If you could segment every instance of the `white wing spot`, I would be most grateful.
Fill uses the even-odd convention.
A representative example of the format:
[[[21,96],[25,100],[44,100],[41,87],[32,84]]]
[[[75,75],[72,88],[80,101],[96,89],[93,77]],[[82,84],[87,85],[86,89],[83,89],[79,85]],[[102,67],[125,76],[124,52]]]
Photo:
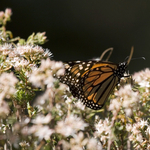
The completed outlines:
[[[84,70],[86,71],[90,68],[86,68]]]
[[[79,65],[79,69],[82,70],[83,68],[83,66],[81,65]]]
[[[80,75],[80,73],[77,73],[76,76],[79,77]]]
[[[77,79],[76,82],[79,82],[79,79]]]
[[[76,63],[80,63],[82,61],[76,61]]]

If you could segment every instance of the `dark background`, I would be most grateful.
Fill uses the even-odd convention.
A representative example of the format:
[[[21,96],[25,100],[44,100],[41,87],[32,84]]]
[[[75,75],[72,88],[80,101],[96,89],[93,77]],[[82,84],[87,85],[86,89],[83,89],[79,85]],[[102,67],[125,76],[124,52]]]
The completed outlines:
[[[27,1],[19,0],[0,0],[0,11],[4,11],[6,7],[7,8],[11,8],[13,13],[12,17],[12,21],[7,25],[7,29],[13,31],[14,37],[19,36],[26,39],[33,32],[41,32],[45,31],[49,41],[42,47],[49,48],[54,55],[53,59],[58,60],[64,61],[69,60],[85,60],[90,59],[94,57],[99,57],[104,50],[110,47],[114,48],[110,61],[118,63],[124,61],[126,57],[130,52],[131,46],[134,46],[135,51],[133,56],[134,58],[143,56],[147,59],[145,61],[141,59],[135,60],[131,62],[128,68],[131,72],[135,72],[150,66],[150,20],[150,0],[131,0],[133,1],[121,0],[123,1],[117,0],[114,1],[110,0],[42,0],[25,0]]]

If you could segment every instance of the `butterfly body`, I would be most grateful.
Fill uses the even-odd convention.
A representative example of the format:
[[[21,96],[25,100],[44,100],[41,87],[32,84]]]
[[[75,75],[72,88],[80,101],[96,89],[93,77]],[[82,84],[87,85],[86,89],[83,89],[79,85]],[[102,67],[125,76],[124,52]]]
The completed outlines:
[[[111,62],[99,61],[77,61],[67,62],[65,65],[66,71],[64,75],[59,77],[58,77],[60,81],[61,82],[68,85],[73,96],[79,99],[83,102],[83,104],[92,109],[97,110],[102,108],[106,101],[109,96],[115,87],[120,81],[121,77],[125,76],[124,75],[125,70],[127,67],[132,56],[132,53],[127,61],[117,64]],[[133,54],[133,49],[132,52]]]

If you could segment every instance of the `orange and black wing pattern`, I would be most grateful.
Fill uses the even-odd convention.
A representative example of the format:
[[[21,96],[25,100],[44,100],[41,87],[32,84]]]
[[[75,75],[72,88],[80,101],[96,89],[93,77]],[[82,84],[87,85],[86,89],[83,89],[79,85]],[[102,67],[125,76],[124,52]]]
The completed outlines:
[[[121,77],[125,76],[124,75],[125,70],[127,67],[132,57],[133,52],[133,48],[132,47],[131,52],[131,53],[127,61],[123,62],[124,63],[117,64],[109,62],[99,61],[77,61],[69,62],[65,64],[66,71],[64,75],[59,77],[58,77],[60,81],[61,82],[68,85],[73,96],[79,99],[83,102],[83,104],[92,109],[97,110],[102,108],[106,101],[109,96],[115,87],[120,81]]]

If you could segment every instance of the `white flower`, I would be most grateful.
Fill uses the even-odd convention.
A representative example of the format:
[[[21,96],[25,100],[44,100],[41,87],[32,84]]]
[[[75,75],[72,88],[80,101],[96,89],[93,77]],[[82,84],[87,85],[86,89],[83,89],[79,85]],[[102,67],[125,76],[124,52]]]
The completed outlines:
[[[62,142],[63,148],[65,150],[69,150],[67,149],[74,150],[83,150],[86,145],[86,149],[89,150],[101,150],[103,149],[101,143],[96,140],[95,138],[91,138],[89,139],[84,137],[84,136],[83,132],[79,132],[79,133],[73,136],[73,138],[71,138],[69,142],[63,140]]]
[[[140,127],[142,130],[145,126],[149,126],[148,125],[147,119],[146,121],[144,120],[140,120]]]
[[[114,98],[116,99],[112,99],[110,102],[110,104],[108,110],[113,112],[113,115],[115,115],[120,109],[122,105],[122,103],[120,99],[121,98]]]
[[[61,63],[57,63],[59,62],[51,61],[48,57],[46,60],[42,60],[41,63],[40,67],[36,70],[33,71],[30,76],[29,79],[30,82],[37,87],[41,87],[43,88],[46,84],[49,88],[50,87],[53,85],[53,81],[55,80],[53,77],[53,72],[56,72],[56,74],[58,70],[59,72],[59,68],[60,70],[63,64]]]
[[[120,88],[119,91],[114,92],[116,93],[114,94],[118,97],[114,99],[110,102],[109,110],[113,112],[113,114],[117,113],[120,109],[122,107],[123,107],[125,112],[127,116],[131,116],[133,111],[136,106],[138,101],[139,101],[140,96],[138,92],[134,92],[132,89],[131,85],[127,84],[129,85],[125,85],[125,86]]]
[[[14,94],[16,91],[15,86],[18,81],[18,80],[14,75],[13,73],[5,73],[5,72],[1,74],[0,79],[0,89],[1,93],[0,94],[2,96],[0,96],[3,100],[4,97],[9,98],[10,98],[10,96]]]
[[[135,135],[139,134],[140,132],[138,128],[137,129],[136,124],[134,124],[132,129],[132,133]]]
[[[133,131],[132,130],[132,125],[130,124],[126,124],[126,130],[129,132]]]
[[[132,76],[135,81],[136,82],[142,87],[150,87],[149,80],[150,82],[150,72],[149,68],[147,68],[143,71],[141,71],[136,73]]]
[[[30,55],[33,56],[34,54],[38,56],[39,54],[43,54],[44,52],[43,48],[39,46],[25,45],[21,46],[17,46],[17,47],[16,51],[22,56],[27,56],[25,55],[30,56]]]
[[[149,137],[150,135],[150,126],[148,126],[146,130],[146,132],[148,135]]]
[[[101,143],[96,140],[95,138],[92,138],[88,140],[87,149],[90,150],[102,150],[103,149]]]
[[[95,125],[96,129],[95,135],[97,136],[95,137],[100,137],[101,141],[105,143],[108,138],[109,138],[111,131],[111,126],[108,118],[105,118],[105,120],[101,120]]]
[[[30,146],[30,144],[25,141],[23,141],[18,144],[22,147]]]
[[[22,69],[23,68],[27,67],[29,65],[29,61],[25,59],[22,57],[15,57],[11,59],[11,64],[15,69],[16,70],[18,71]]]
[[[39,124],[37,125],[33,125],[30,127],[25,126],[22,130],[23,131],[21,131],[23,135],[29,135],[33,134],[39,138],[41,141],[44,137],[45,141],[46,139],[47,141],[54,132],[54,130],[49,128],[49,126],[47,125],[43,125]]]
[[[53,130],[48,127],[50,126],[45,126],[40,125],[36,126],[36,132],[34,133],[36,137],[37,136],[40,140],[44,138],[45,140],[49,140],[52,133],[54,133],[54,131]]]
[[[87,123],[83,123],[85,122],[80,118],[76,116],[72,115],[68,116],[64,121],[59,121],[57,124],[55,130],[56,128],[56,132],[60,133],[65,136],[66,136],[66,137],[70,135],[74,135],[77,131],[81,130],[85,130],[83,129],[89,125]]]
[[[8,43],[5,44],[0,47],[0,51],[1,55],[8,55],[12,50],[12,44],[6,44]]]
[[[45,115],[47,116],[40,115],[39,114],[36,118],[32,120],[32,123],[37,124],[47,124],[51,121],[52,117],[50,114]]]
[[[80,133],[76,134],[72,137],[75,137],[70,140],[71,145],[78,146],[80,149],[81,148],[87,144],[88,140],[89,139],[84,138],[84,136],[83,132],[78,132]],[[81,146],[82,147],[80,147],[80,146]]]
[[[0,11],[0,20],[2,20],[4,16],[4,12],[2,11]]]
[[[52,54],[49,49],[46,49],[44,53],[43,52],[44,57],[52,57]]]
[[[76,107],[77,107],[82,110],[85,110],[85,105],[82,105],[84,104],[80,101],[78,101],[75,103]]]
[[[140,142],[141,144],[143,142],[143,138],[141,134],[137,134],[136,137],[136,141]]]
[[[8,18],[11,16],[12,12],[10,8],[7,8],[5,11],[5,17]]]
[[[0,100],[0,117],[2,118],[8,115],[10,110],[8,105],[4,100]]]

